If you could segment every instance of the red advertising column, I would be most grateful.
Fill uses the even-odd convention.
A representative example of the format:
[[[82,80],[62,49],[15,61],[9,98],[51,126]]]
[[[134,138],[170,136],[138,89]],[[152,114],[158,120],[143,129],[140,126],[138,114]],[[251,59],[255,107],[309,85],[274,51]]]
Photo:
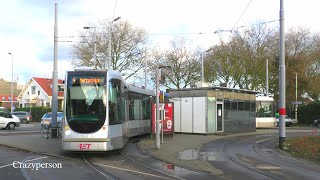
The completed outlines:
[[[173,103],[164,103],[164,116],[165,116],[164,120],[160,120],[160,121],[162,124],[164,134],[173,134],[174,132],[174,127],[173,110]],[[155,134],[156,132],[156,104],[154,104],[156,103],[152,104],[152,119],[151,117],[152,123],[151,122],[152,129],[152,134]],[[163,104],[162,102],[161,104]],[[161,108],[161,105],[160,106]]]

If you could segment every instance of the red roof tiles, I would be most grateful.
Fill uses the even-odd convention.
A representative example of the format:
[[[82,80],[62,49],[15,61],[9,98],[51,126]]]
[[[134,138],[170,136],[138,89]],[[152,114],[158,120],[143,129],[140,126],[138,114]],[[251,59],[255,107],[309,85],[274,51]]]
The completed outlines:
[[[48,96],[52,96],[52,88],[49,86],[52,85],[52,79],[44,78],[39,78],[33,77],[33,78],[41,87],[48,95]],[[58,96],[61,97],[63,97],[64,93],[65,92],[60,92],[62,91],[58,92]],[[59,79],[58,80],[58,84],[63,84],[63,80]]]

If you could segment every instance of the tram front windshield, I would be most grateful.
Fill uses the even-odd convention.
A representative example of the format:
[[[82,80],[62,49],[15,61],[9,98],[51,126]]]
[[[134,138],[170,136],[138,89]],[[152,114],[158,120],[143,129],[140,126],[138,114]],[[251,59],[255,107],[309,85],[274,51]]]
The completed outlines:
[[[104,125],[106,116],[106,108],[105,75],[96,73],[93,73],[92,75],[72,74],[70,73],[68,77],[66,97],[66,116],[69,127],[74,131],[81,133],[92,133],[98,131]]]

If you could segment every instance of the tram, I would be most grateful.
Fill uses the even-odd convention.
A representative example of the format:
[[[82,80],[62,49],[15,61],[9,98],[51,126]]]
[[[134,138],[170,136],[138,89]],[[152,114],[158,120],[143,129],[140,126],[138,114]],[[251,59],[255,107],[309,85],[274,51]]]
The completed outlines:
[[[153,91],[135,87],[127,84],[119,72],[111,70],[97,70],[79,69],[81,70],[67,71],[65,80],[64,103],[64,113],[65,117],[63,121],[62,140],[62,149],[66,151],[108,151],[122,148],[126,143],[130,137],[148,133],[150,133],[151,127],[151,99],[156,95]]]
[[[256,99],[256,128],[266,128],[275,127],[277,122],[275,116],[275,109],[274,98],[269,96],[257,96]]]

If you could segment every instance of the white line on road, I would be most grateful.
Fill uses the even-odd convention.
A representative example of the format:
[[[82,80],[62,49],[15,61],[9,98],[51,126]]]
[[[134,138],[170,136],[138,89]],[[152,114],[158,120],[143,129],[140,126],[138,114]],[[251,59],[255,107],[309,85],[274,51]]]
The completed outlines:
[[[25,161],[21,161],[24,162],[28,162],[37,160],[41,159],[48,158],[47,156],[45,157],[41,157],[29,160]],[[6,167],[14,165],[13,164],[12,162],[11,164],[7,164],[7,165],[0,166],[0,169]]]
[[[283,169],[281,167],[270,165],[257,165],[256,168],[266,170],[274,170]]]
[[[262,142],[263,142],[274,139],[275,138],[267,138],[269,139],[265,139],[258,141],[256,141],[256,144],[258,144]]]
[[[5,134],[20,134],[35,133],[40,133],[40,129],[39,131],[20,131],[10,132],[6,131],[4,132],[0,132],[0,135]]]
[[[93,163],[93,164],[101,166],[104,166],[110,168],[121,170],[125,171],[132,172],[145,175],[156,177],[166,179],[170,179],[172,178],[168,178],[164,177],[151,174],[137,171],[127,169],[111,166],[97,163]]]

